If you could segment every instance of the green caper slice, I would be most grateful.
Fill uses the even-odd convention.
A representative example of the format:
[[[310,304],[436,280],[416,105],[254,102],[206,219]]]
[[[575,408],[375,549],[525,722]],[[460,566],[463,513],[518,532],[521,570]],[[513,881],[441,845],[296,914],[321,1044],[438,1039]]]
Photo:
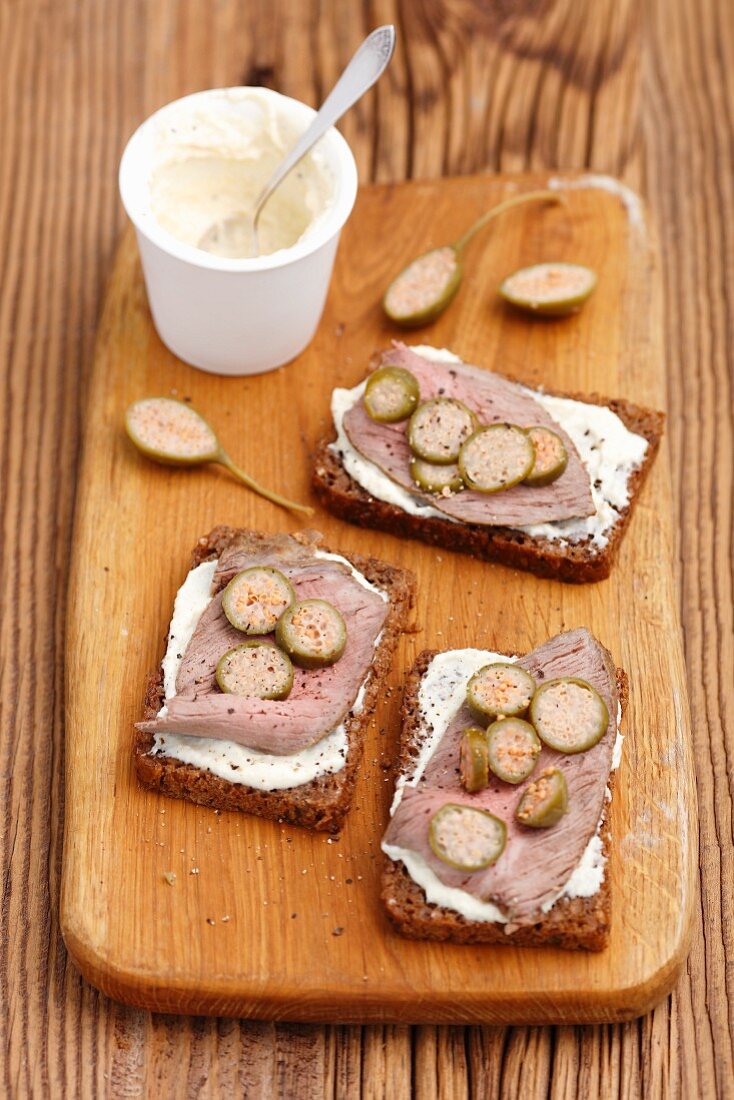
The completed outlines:
[[[409,420],[408,429],[408,440],[414,455],[430,463],[440,465],[448,465],[456,462],[462,445],[477,428],[478,422],[476,415],[462,402],[454,398],[438,397],[420,404]]]
[[[535,458],[533,442],[523,429],[511,424],[495,424],[478,430],[463,443],[458,458],[459,469],[466,486],[476,491],[490,494],[508,489],[524,480],[532,470]]]
[[[443,495],[461,490],[464,485],[462,477],[456,464],[440,465],[428,462],[412,455],[410,462],[410,471],[412,479],[422,490],[432,493],[439,493]]]
[[[479,669],[470,679],[467,686],[466,702],[470,710],[479,721],[485,721],[501,717],[521,717],[526,713],[536,690],[536,685],[532,676],[517,664],[506,662],[494,662]]]
[[[383,299],[383,307],[388,317],[395,323],[407,328],[420,326],[434,320],[448,305],[458,290],[462,276],[462,265],[459,253],[452,245],[447,245],[432,250],[416,258],[389,285]]]
[[[275,628],[278,620],[282,614],[296,599],[295,590],[283,573],[273,567],[263,566],[254,566],[240,572],[229,583],[222,594],[222,608],[232,626],[248,635],[259,635],[271,633]]]
[[[558,479],[565,471],[568,461],[568,455],[566,447],[558,434],[545,426],[535,426],[527,429],[527,433],[534,446],[535,454],[534,463],[530,473],[524,478],[524,484],[534,487],[544,487]]]
[[[364,401],[366,409],[370,417],[378,422],[393,423],[407,419],[417,407],[420,397],[419,383],[413,374],[405,368],[388,366],[374,371],[369,377],[365,388]]]
[[[606,703],[590,684],[583,680],[575,678],[558,678],[545,683],[536,692],[530,705],[530,719],[542,741],[556,751],[571,754],[585,751],[593,747],[603,736],[608,726],[609,716]]]
[[[216,463],[222,465],[240,482],[259,495],[277,505],[298,513],[313,515],[313,508],[293,502],[261,485],[235,464],[221,445],[213,429],[204,418],[186,403],[167,397],[151,397],[133,402],[125,412],[125,427],[131,441],[141,453],[161,464],[188,467]]]
[[[188,405],[175,399],[166,397],[151,397],[135,401],[126,409],[125,424],[127,433],[136,447],[149,457],[164,464],[175,465],[193,465],[216,460],[221,449],[216,434],[204,418]]]
[[[446,803],[432,817],[429,826],[429,843],[435,855],[444,862],[457,869],[468,872],[479,870],[497,861],[505,847],[507,830],[504,822],[489,812],[474,807],[453,803]]]
[[[563,316],[578,311],[595,289],[597,278],[591,269],[582,265],[569,263],[542,263],[523,268],[508,276],[500,285],[499,294],[513,306],[530,313],[551,316]]]
[[[568,792],[565,777],[559,768],[547,768],[526,787],[519,801],[515,815],[517,820],[523,825],[534,828],[546,828],[556,825],[568,809]]]
[[[287,698],[293,688],[294,674],[293,666],[288,656],[272,643],[251,640],[235,647],[224,654],[218,662],[216,669],[216,679],[221,691],[225,693],[270,700],[281,700]]]
[[[297,666],[307,669],[321,668],[332,665],[341,657],[347,642],[347,630],[345,622],[339,611],[326,600],[313,598],[294,603],[281,615],[276,627],[276,640]]]
[[[486,731],[477,727],[467,727],[463,731],[461,736],[459,754],[459,769],[460,779],[464,789],[471,793],[484,789],[488,785],[489,775],[489,761]]]
[[[534,769],[542,747],[536,732],[531,724],[523,719],[514,717],[508,717],[496,721],[489,726],[486,732],[489,765],[493,773],[506,783],[517,784],[527,779]]]

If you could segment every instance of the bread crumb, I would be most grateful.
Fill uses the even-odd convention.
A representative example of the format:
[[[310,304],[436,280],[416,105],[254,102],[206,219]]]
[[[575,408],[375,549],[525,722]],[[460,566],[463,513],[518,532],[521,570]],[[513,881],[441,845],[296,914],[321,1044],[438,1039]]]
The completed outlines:
[[[169,886],[173,886],[176,880],[176,874],[172,871],[164,871],[163,876],[164,880],[168,883]]]

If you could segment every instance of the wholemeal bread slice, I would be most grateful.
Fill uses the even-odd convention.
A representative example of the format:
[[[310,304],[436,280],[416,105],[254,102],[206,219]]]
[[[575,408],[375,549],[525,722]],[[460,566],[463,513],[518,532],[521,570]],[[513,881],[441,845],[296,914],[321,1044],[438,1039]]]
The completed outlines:
[[[609,875],[605,875],[600,889],[592,897],[560,898],[537,923],[519,928],[508,934],[504,925],[469,920],[455,910],[429,903],[422,888],[411,878],[403,863],[385,856],[381,895],[389,918],[399,932],[410,939],[523,946],[553,946],[569,949],[603,950],[608,942],[612,903]],[[418,697],[421,681],[437,653],[425,650],[419,656],[406,681],[402,711],[403,722],[399,756],[396,768],[398,774],[411,772],[420,749],[422,726]],[[624,715],[628,698],[628,679],[624,670],[617,668],[616,675],[619,701]],[[606,808],[600,832],[604,857],[609,857],[611,836]],[[609,774],[609,789],[613,791],[615,771]]]
[[[154,734],[136,731],[134,751],[137,776],[144,786],[167,795],[222,810],[240,810],[260,816],[333,833],[339,831],[350,805],[367,727],[392,661],[392,655],[401,632],[406,630],[415,595],[415,580],[412,573],[379,560],[358,555],[342,555],[369,581],[385,591],[389,598],[389,609],[367,681],[362,709],[346,718],[347,745],[346,762],[339,771],[323,775],[294,788],[264,791],[228,781],[207,770],[161,754],[152,755]],[[223,550],[242,533],[237,529],[220,526],[198,541],[192,556],[192,567],[220,556]],[[163,703],[163,675],[160,667],[147,679],[144,718],[155,718]]]
[[[664,428],[664,414],[623,400],[615,400],[596,395],[565,394],[543,391],[551,396],[565,397],[611,409],[629,430],[645,438],[649,443],[642,463],[629,478],[629,504],[620,512],[604,547],[595,546],[589,538],[576,542],[556,540],[528,534],[508,527],[491,527],[411,514],[396,506],[374,498],[347,473],[339,455],[330,447],[335,438],[333,433],[323,438],[316,447],[313,463],[312,484],[318,499],[332,513],[347,521],[387,531],[394,535],[419,539],[429,544],[466,553],[481,560],[494,561],[562,581],[581,583],[602,580],[609,575],[643,483],[658,451]]]

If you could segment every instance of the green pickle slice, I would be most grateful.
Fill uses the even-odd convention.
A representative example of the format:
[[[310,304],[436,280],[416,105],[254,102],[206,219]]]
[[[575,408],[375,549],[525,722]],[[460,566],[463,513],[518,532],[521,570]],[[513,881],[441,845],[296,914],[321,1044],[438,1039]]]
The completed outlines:
[[[544,426],[536,426],[527,429],[527,433],[534,446],[535,452],[534,464],[530,472],[524,479],[524,484],[533,487],[544,487],[558,479],[565,471],[568,461],[568,455],[566,447],[558,434]]]
[[[467,792],[474,793],[487,787],[489,780],[489,760],[487,738],[486,731],[477,727],[466,727],[462,733],[459,751],[459,772],[462,785]]]
[[[520,717],[525,714],[536,691],[536,685],[532,676],[517,664],[506,662],[494,662],[479,669],[470,679],[467,686],[466,703],[473,714],[480,722],[501,717]]]
[[[276,640],[297,666],[307,669],[323,668],[332,665],[341,657],[346,645],[347,631],[345,622],[339,611],[326,600],[313,598],[294,603],[281,615],[276,627]]]
[[[383,307],[388,317],[395,323],[408,328],[426,324],[441,314],[459,289],[463,270],[459,252],[451,245],[433,249],[412,261],[389,285],[383,299]]]
[[[219,456],[220,446],[217,436],[205,419],[186,403],[167,397],[151,397],[135,401],[127,409],[125,415],[125,425],[128,435],[137,448],[149,457],[163,464],[188,466],[213,461]]]
[[[550,316],[565,316],[578,311],[595,289],[597,280],[595,272],[584,265],[568,263],[541,263],[520,269],[506,278],[499,287],[499,293],[508,302],[517,308],[532,314]]]
[[[288,697],[292,689],[294,680],[294,669],[289,657],[273,643],[250,640],[235,647],[224,654],[218,662],[216,669],[216,679],[221,691],[225,693],[268,700],[282,700]]]
[[[498,719],[488,727],[486,734],[488,749],[488,762],[493,773],[504,782],[517,784],[528,778],[534,769],[542,748],[540,740],[533,726],[523,719],[514,717]]]
[[[524,480],[532,470],[535,460],[534,443],[523,429],[515,425],[501,423],[481,428],[462,444],[457,463],[463,479],[469,489],[489,494],[506,490]]]
[[[232,626],[248,635],[270,634],[275,628],[278,620],[283,613],[296,599],[295,590],[283,573],[273,567],[263,566],[254,566],[240,572],[227,584],[222,596],[222,608]]]
[[[562,771],[557,768],[546,768],[537,778],[528,784],[519,801],[515,814],[516,818],[520,824],[533,828],[545,828],[555,826],[568,809],[568,793],[566,781]]]
[[[446,803],[432,817],[429,826],[429,843],[435,855],[453,868],[468,872],[480,870],[497,861],[505,848],[507,830],[504,822],[489,812],[474,807],[453,803]]]
[[[408,418],[417,407],[420,399],[419,383],[413,374],[405,368],[388,366],[377,370],[369,376],[364,393],[364,403],[369,416],[375,421],[387,423],[399,422]]]
[[[533,698],[530,707],[530,719],[543,743],[559,752],[571,754],[585,751],[593,747],[603,736],[608,726],[609,716],[606,703],[590,684],[583,680],[575,678],[558,678],[547,682],[540,687]]]
[[[456,464],[438,465],[413,456],[410,461],[410,472],[413,480],[423,491],[445,495],[460,491],[464,485],[462,477]]]
[[[411,417],[408,426],[408,438],[411,449],[415,456],[429,463],[440,465],[448,465],[456,462],[462,445],[475,431],[478,425],[477,417],[464,403],[454,398],[438,397],[420,404]]]

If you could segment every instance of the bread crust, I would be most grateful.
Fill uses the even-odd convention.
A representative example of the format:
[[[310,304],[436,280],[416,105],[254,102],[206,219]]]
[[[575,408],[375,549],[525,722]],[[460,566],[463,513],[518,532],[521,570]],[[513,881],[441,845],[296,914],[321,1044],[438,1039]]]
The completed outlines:
[[[423,889],[413,881],[402,863],[384,856],[381,897],[390,921],[402,935],[412,939],[521,946],[552,946],[568,949],[603,950],[608,944],[612,904],[609,875],[605,874],[601,888],[590,898],[560,898],[542,919],[532,925],[519,928],[508,934],[502,924],[470,921],[454,910],[427,902]],[[418,696],[421,680],[437,652],[424,650],[418,657],[406,681],[402,711],[402,730],[399,756],[396,767],[397,774],[411,771],[420,749],[421,722]],[[624,715],[628,699],[628,677],[622,668],[616,668],[616,677],[620,704]],[[610,828],[605,807],[600,834],[605,858],[609,858],[611,843]],[[613,793],[615,772],[610,772],[609,785]]]
[[[387,531],[394,535],[419,539],[431,545],[466,553],[481,560],[496,561],[546,577],[573,583],[586,583],[602,580],[609,576],[641,488],[658,451],[664,428],[665,414],[639,406],[628,401],[611,399],[595,394],[587,395],[546,392],[553,396],[565,397],[609,408],[618,415],[628,429],[646,439],[648,446],[643,463],[630,477],[630,499],[613,528],[605,547],[597,548],[588,540],[563,545],[545,537],[534,537],[508,527],[487,527],[439,518],[413,515],[396,506],[374,498],[347,474],[339,455],[329,448],[335,437],[334,432],[319,441],[313,456],[312,486],[317,497],[328,510],[344,520]]]
[[[285,790],[264,791],[227,781],[206,770],[164,755],[150,755],[154,735],[136,730],[134,746],[135,765],[138,778],[143,786],[169,796],[222,810],[236,810],[321,831],[338,833],[349,809],[361,758],[366,730],[378,699],[381,685],[391,666],[392,655],[400,635],[406,628],[415,599],[415,578],[410,571],[395,567],[377,559],[345,554],[345,558],[371,582],[383,588],[389,595],[389,610],[366,686],[363,707],[358,715],[349,715],[345,723],[348,745],[346,763],[340,771],[318,777],[298,787]],[[236,529],[220,525],[199,541],[192,554],[192,567],[219,556],[224,548],[241,533]],[[163,703],[163,675],[160,667],[148,677],[145,699],[144,718],[154,718]]]

